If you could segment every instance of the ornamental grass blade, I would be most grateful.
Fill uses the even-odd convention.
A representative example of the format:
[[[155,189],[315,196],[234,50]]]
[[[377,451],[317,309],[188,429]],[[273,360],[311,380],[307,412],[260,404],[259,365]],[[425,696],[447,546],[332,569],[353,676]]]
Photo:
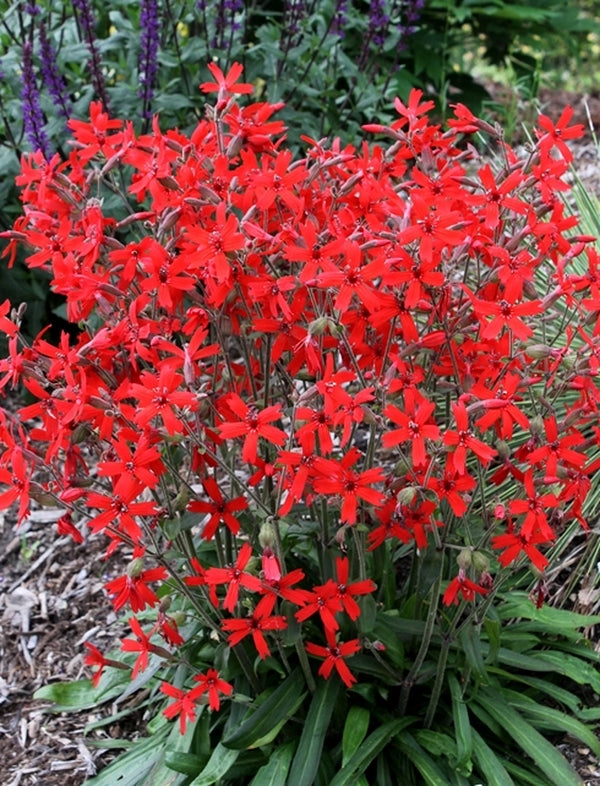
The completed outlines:
[[[533,725],[526,720],[496,693],[491,694],[481,691],[478,695],[476,701],[505,731],[515,742],[536,764],[549,780],[549,783],[564,786],[581,786],[581,779],[555,747],[535,729]]]
[[[330,679],[319,682],[311,701],[298,747],[292,765],[288,780],[289,784],[295,786],[312,786],[318,770],[325,738],[341,684],[340,680],[334,674]]]

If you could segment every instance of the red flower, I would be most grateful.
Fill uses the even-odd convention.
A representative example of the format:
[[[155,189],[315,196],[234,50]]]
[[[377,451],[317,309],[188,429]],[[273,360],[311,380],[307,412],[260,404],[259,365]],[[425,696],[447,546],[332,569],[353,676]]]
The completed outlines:
[[[229,282],[232,274],[231,264],[227,254],[244,248],[246,241],[245,236],[237,231],[239,224],[235,214],[231,212],[226,216],[226,203],[220,203],[216,209],[215,223],[212,227],[206,228],[199,226],[188,226],[185,237],[186,257],[187,264],[201,270],[203,265],[218,283]]]
[[[84,646],[90,651],[84,658],[84,663],[89,666],[94,666],[98,667],[98,671],[95,672],[92,677],[92,683],[95,688],[97,688],[105,667],[112,664],[109,660],[107,660],[97,647],[88,642],[84,642]]]
[[[200,84],[200,89],[204,92],[213,92],[218,91],[220,100],[226,93],[239,94],[248,94],[253,92],[253,85],[246,83],[236,83],[243,71],[243,67],[240,63],[234,62],[225,76],[216,63],[208,63],[207,66],[216,81],[214,82],[205,82]]]
[[[536,490],[532,471],[528,471],[524,478],[524,483],[527,499],[514,499],[509,502],[509,510],[511,514],[526,514],[521,526],[520,534],[528,541],[535,534],[541,534],[547,542],[554,540],[555,535],[548,522],[546,511],[559,505],[557,497],[552,493],[539,495]]]
[[[196,719],[196,700],[192,691],[185,691],[166,682],[161,682],[160,690],[168,696],[175,699],[173,703],[168,705],[163,711],[163,715],[169,719],[179,716],[180,729],[181,735],[185,734],[186,726],[188,720],[192,722]]]
[[[462,568],[456,577],[451,581],[446,590],[443,597],[443,601],[445,605],[459,604],[459,595],[464,601],[473,602],[477,594],[486,595],[489,589],[478,584],[467,578]]]
[[[311,655],[325,659],[319,669],[318,673],[326,679],[330,677],[334,668],[346,686],[350,689],[357,681],[345,662],[344,658],[350,657],[360,651],[361,647],[359,640],[355,639],[347,642],[337,642],[334,633],[326,630],[327,647],[308,642],[305,646],[306,651]]]
[[[400,427],[383,433],[382,442],[384,447],[388,449],[401,443],[410,442],[412,461],[415,468],[424,466],[427,462],[426,440],[437,440],[440,436],[440,428],[431,420],[436,404],[411,390],[406,390],[404,396],[404,406],[402,410],[395,406],[390,404],[383,410],[383,414]]]
[[[498,560],[502,566],[506,567],[512,563],[523,553],[527,556],[539,571],[543,572],[549,563],[548,559],[535,547],[542,544],[548,544],[548,540],[542,532],[534,532],[528,537],[520,533],[508,532],[505,534],[494,536],[491,540],[492,548],[504,550],[498,556]]]
[[[134,665],[132,672],[132,679],[135,679],[140,671],[144,671],[148,665],[148,661],[149,653],[155,651],[156,647],[152,645],[149,638],[141,628],[137,618],[133,617],[128,621],[137,639],[122,639],[121,644],[121,649],[130,652],[139,652],[139,655]]]
[[[375,467],[359,472],[349,469],[360,458],[360,452],[355,447],[346,453],[338,462],[331,459],[320,459],[318,467],[319,475],[313,484],[316,492],[329,495],[338,494],[342,497],[340,520],[351,525],[356,523],[357,517],[358,501],[362,500],[375,506],[381,505],[385,500],[385,495],[381,492],[372,488],[371,484],[383,481],[385,477],[385,473],[381,467]]]
[[[304,607],[295,613],[296,620],[300,622],[304,621],[316,613],[319,613],[321,620],[326,631],[335,632],[340,628],[335,616],[338,612],[342,611],[343,607],[342,599],[339,592],[337,583],[330,579],[326,584],[315,587],[312,591],[303,591],[303,595]]]
[[[370,579],[366,579],[348,584],[349,568],[349,560],[344,557],[338,557],[336,561],[337,585],[337,595],[341,601],[342,606],[345,611],[353,621],[357,620],[360,615],[360,608],[353,597],[371,593],[375,591],[377,587],[375,583]]]
[[[262,590],[262,581],[256,576],[243,571],[252,555],[252,548],[249,543],[245,543],[240,550],[235,565],[224,568],[210,567],[205,572],[205,582],[210,587],[212,600],[215,606],[219,604],[216,595],[216,586],[223,584],[228,584],[227,592],[223,604],[223,608],[230,612],[234,611],[238,601],[240,585],[254,592]]]
[[[217,712],[220,708],[220,693],[230,697],[233,691],[233,686],[219,677],[219,672],[215,669],[210,668],[205,674],[195,675],[193,679],[200,684],[190,691],[190,695],[195,699],[208,692],[209,707]]]
[[[240,529],[240,521],[232,514],[247,509],[248,505],[246,498],[242,496],[226,501],[221,492],[218,483],[212,478],[205,478],[202,482],[203,486],[211,501],[196,500],[189,502],[188,511],[211,514],[202,531],[202,537],[207,541],[212,539],[220,524],[224,523],[232,534],[236,535]]]
[[[258,442],[260,437],[278,446],[283,445],[287,438],[286,432],[270,424],[281,418],[281,408],[279,404],[267,407],[262,410],[249,406],[236,394],[232,393],[227,399],[226,404],[233,414],[239,417],[240,421],[227,421],[219,424],[219,430],[222,436],[228,439],[244,436],[244,443],[242,451],[242,460],[249,463],[255,463],[258,455]]]
[[[538,123],[541,128],[536,130],[536,136],[538,137],[540,150],[547,154],[554,147],[558,148],[563,159],[567,162],[573,161],[573,155],[570,149],[566,143],[567,140],[580,138],[584,133],[585,130],[583,124],[578,124],[571,126],[568,125],[573,116],[575,110],[570,106],[566,106],[555,125],[548,116],[541,114],[538,118]]]
[[[167,431],[171,436],[185,431],[184,422],[184,414],[177,411],[184,408],[194,411],[198,406],[198,400],[194,393],[178,389],[183,381],[183,377],[175,372],[171,366],[164,364],[157,375],[148,371],[143,371],[140,376],[140,383],[131,383],[114,397],[118,399],[137,398],[137,410],[134,422],[143,427],[155,418],[160,417]]]
[[[486,466],[497,453],[495,449],[475,438],[469,427],[469,417],[464,402],[453,402],[452,408],[457,430],[447,430],[443,437],[443,444],[456,447],[452,455],[454,469],[461,475],[465,473],[468,450],[472,451]]]
[[[126,574],[110,581],[103,586],[109,595],[113,596],[112,601],[114,610],[119,610],[128,602],[133,612],[141,611],[147,606],[153,606],[157,604],[159,599],[151,588],[146,585],[150,582],[168,579],[167,571],[162,566],[138,572],[133,575]]]
[[[254,645],[259,655],[262,659],[266,658],[270,653],[269,647],[263,634],[264,631],[283,630],[287,627],[287,621],[285,617],[281,616],[269,616],[262,610],[255,610],[251,616],[243,619],[231,619],[222,621],[222,629],[229,632],[228,640],[232,647],[241,642],[246,636],[251,635],[253,640]]]

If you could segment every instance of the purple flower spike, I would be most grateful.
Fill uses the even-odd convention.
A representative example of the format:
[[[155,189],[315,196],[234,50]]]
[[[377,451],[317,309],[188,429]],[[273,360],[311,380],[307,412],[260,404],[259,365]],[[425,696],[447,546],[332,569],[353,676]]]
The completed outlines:
[[[96,43],[95,28],[95,19],[89,0],[71,0],[81,32],[90,53],[90,59],[88,63],[92,84],[97,95],[103,104],[105,111],[109,108],[109,103],[104,76],[102,72],[100,57]]]
[[[41,150],[47,160],[51,157],[51,149],[49,140],[45,130],[45,120],[41,109],[38,90],[33,67],[33,48],[30,41],[25,41],[22,52],[23,60],[23,85],[21,96],[23,103],[23,122],[25,134],[31,146],[35,151]]]
[[[157,0],[141,0],[140,7],[140,26],[141,30],[140,43],[140,52],[138,61],[139,75],[139,96],[143,102],[143,110],[142,115],[146,120],[152,117],[151,105],[158,68],[157,56],[159,45],[159,17]]]
[[[345,38],[345,27],[347,22],[348,4],[347,0],[337,0],[331,26],[331,33],[341,38]]]
[[[56,52],[48,37],[45,24],[41,22],[38,33],[40,48],[41,72],[42,78],[48,90],[60,112],[65,118],[69,116],[71,105],[64,79],[58,67],[57,57]]]

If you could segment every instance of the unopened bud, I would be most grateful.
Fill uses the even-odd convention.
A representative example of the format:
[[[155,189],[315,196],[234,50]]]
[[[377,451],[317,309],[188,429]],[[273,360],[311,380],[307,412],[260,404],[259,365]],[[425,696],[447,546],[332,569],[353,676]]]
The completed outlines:
[[[534,359],[543,359],[549,357],[553,354],[552,348],[544,344],[532,344],[526,348],[526,354]]]
[[[540,437],[545,433],[544,422],[542,416],[536,415],[530,419],[530,431],[532,435]]]
[[[165,614],[169,610],[172,601],[171,596],[167,595],[161,601],[159,607],[159,612]]]
[[[308,327],[308,334],[311,336],[319,336],[324,334],[328,327],[328,323],[329,321],[327,317],[319,317],[311,322]]]
[[[465,548],[458,554],[457,559],[457,563],[459,567],[462,571],[467,571],[472,563],[473,553],[469,548]]]
[[[186,615],[184,611],[180,610],[174,612],[170,615],[171,621],[172,619],[173,624],[179,627],[185,624],[186,620]]]
[[[187,487],[183,486],[177,495],[173,503],[173,507],[176,512],[183,512],[186,510],[189,500],[190,495]]]
[[[417,490],[414,486],[409,486],[404,488],[399,491],[397,495],[397,499],[398,503],[408,506],[412,503],[414,499],[417,494]]]
[[[490,567],[490,562],[486,555],[478,551],[473,551],[471,557],[472,555],[472,564],[477,574],[489,573]]]
[[[276,542],[276,534],[274,525],[270,520],[266,520],[261,526],[258,537],[261,549],[272,548]]]
[[[128,577],[132,578],[136,578],[143,572],[144,568],[144,560],[139,557],[132,560],[128,567],[126,572]]]
[[[510,456],[511,453],[509,445],[503,440],[499,440],[495,443],[495,447],[501,460],[507,460]]]
[[[394,468],[394,474],[397,476],[403,476],[412,471],[412,466],[404,459],[400,459],[396,464]]]

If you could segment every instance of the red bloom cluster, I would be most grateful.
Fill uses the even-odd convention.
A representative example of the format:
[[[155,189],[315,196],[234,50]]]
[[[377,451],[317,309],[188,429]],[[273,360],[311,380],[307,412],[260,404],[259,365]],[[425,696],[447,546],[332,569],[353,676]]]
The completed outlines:
[[[18,318],[2,305],[0,328],[8,337],[8,355],[0,361],[0,388],[22,384],[36,401],[15,413],[1,412],[0,508],[19,502],[19,519],[26,517],[30,500],[51,497],[64,508],[74,536],[86,527],[109,536],[109,550],[128,545],[136,558],[159,559],[161,568],[135,571],[106,585],[116,608],[128,603],[135,612],[159,602],[148,583],[166,579],[168,566],[156,544],[179,537],[181,515],[197,514],[205,542],[226,536],[231,564],[214,566],[187,552],[186,588],[209,602],[205,608],[231,646],[250,640],[262,659],[270,653],[268,640],[293,624],[322,623],[325,646],[308,644],[307,652],[325,659],[320,671],[327,677],[335,667],[348,686],[354,681],[342,659],[359,651],[359,639],[338,643],[339,627],[361,615],[355,597],[374,591],[361,559],[337,559],[337,574],[302,588],[305,573],[297,567],[287,572],[280,538],[267,543],[261,576],[251,557],[259,551],[255,513],[274,522],[297,511],[320,512],[320,549],[344,545],[346,532],[366,531],[371,550],[392,539],[426,548],[429,534],[466,514],[479,516],[504,567],[525,553],[541,570],[558,521],[568,516],[581,522],[600,433],[587,425],[597,420],[600,289],[597,255],[584,238],[569,234],[576,223],[555,193],[565,187],[568,156],[563,140],[579,136],[583,129],[542,118],[535,151],[523,160],[505,144],[497,172],[462,142],[463,136],[488,127],[459,105],[448,132],[430,122],[419,91],[395,105],[401,117],[390,127],[370,126],[392,143],[355,147],[309,140],[305,158],[293,159],[269,104],[237,105],[233,94],[249,92],[237,67],[225,76],[213,65],[217,103],[189,137],[154,122],[151,133],[137,137],[129,123],[111,119],[94,103],[89,122],[70,121],[75,143],[66,161],[29,155],[22,164],[23,214],[5,237],[28,248],[30,266],[46,269],[80,332],[53,345],[41,335],[28,346],[18,339]],[[199,694],[166,686],[185,727]],[[472,599],[483,588],[461,573],[445,600]],[[487,499],[497,503],[510,482],[506,516],[493,516],[476,493],[485,482]],[[213,674],[202,688],[214,709],[230,688]],[[126,648],[147,652],[148,638],[139,632]]]

